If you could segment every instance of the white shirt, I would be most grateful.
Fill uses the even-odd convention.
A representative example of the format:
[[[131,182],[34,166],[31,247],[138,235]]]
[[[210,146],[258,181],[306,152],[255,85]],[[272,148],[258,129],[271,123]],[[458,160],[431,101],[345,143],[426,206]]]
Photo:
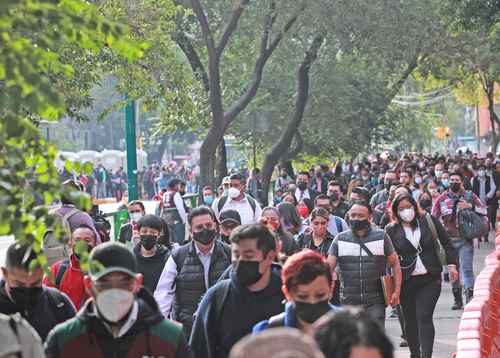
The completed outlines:
[[[168,318],[171,312],[171,308],[175,297],[175,292],[176,288],[174,284],[178,273],[177,271],[177,267],[172,255],[168,259],[163,270],[154,293],[154,297],[156,300],[163,315]],[[213,245],[210,251],[206,254],[201,252],[196,244],[194,244],[196,252],[204,268],[204,275],[205,285],[208,290],[209,286],[209,272],[211,260],[215,245],[215,240]]]
[[[414,230],[410,227],[403,226],[406,237],[415,248],[419,251],[420,242],[421,234],[419,227]],[[419,254],[417,254],[415,267],[411,275],[414,276],[426,274],[428,272],[423,263],[421,259]]]
[[[308,198],[306,199],[311,199],[311,197],[308,189],[304,190],[303,192],[296,188],[295,195],[295,197],[298,203],[301,199]]]
[[[220,212],[227,210],[234,210],[238,212],[241,218],[242,225],[248,224],[252,224],[257,222],[261,216],[262,210],[259,204],[255,200],[255,213],[249,202],[246,195],[242,200],[236,201],[228,197],[224,205],[219,212],[218,208],[219,202],[221,198],[217,198],[212,204],[212,208],[215,213],[217,218],[219,218]]]

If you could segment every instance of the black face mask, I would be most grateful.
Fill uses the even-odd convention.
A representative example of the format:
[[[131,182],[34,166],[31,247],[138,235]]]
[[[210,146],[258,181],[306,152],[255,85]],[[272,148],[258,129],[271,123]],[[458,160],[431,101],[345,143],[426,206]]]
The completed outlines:
[[[332,192],[329,196],[330,200],[332,200],[334,202],[338,201],[339,199],[337,192]]]
[[[259,267],[260,261],[254,261],[240,260],[236,262],[234,269],[235,273],[236,271],[236,276],[239,282],[244,286],[249,286],[259,281],[262,275],[259,271]]]
[[[140,241],[141,245],[144,249],[149,251],[150,250],[157,244],[158,237],[154,235],[140,235]]]
[[[384,188],[389,191],[390,189],[394,184],[392,181],[390,182],[388,182],[384,183]]]
[[[297,317],[303,321],[307,323],[312,324],[322,316],[331,310],[328,300],[323,301],[319,302],[313,304],[305,302],[300,302],[296,301],[294,304]]]
[[[451,183],[450,186],[450,190],[455,193],[458,193],[459,192],[461,188],[461,184],[459,183]]]
[[[229,243],[229,237],[230,236],[221,234],[220,237],[223,242],[228,243]]]
[[[42,295],[43,291],[42,287],[10,287],[10,294],[12,299],[16,304],[20,308],[24,310],[25,309],[34,307],[39,300],[41,295]]]
[[[350,224],[352,231],[357,232],[355,231],[360,231],[368,229],[370,226],[370,224],[368,220],[352,220],[351,218],[350,223]]]
[[[198,242],[204,245],[207,245],[211,243],[214,239],[216,235],[216,231],[214,230],[203,229],[203,230],[197,233],[193,233],[193,239]]]
[[[88,244],[85,244],[85,249],[87,253],[90,253],[93,248],[93,247]],[[73,252],[76,258],[79,260],[81,259],[81,254],[77,253],[75,249],[74,252]]]
[[[430,208],[432,204],[432,200],[428,199],[425,199],[420,201],[420,206],[425,210],[429,209]]]
[[[298,182],[297,184],[297,188],[301,191],[305,191],[307,188],[307,183],[305,182]]]

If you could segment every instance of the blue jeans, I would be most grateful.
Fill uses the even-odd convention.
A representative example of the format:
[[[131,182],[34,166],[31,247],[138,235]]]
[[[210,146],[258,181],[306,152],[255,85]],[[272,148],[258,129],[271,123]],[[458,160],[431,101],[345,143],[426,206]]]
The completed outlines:
[[[464,239],[456,238],[452,238],[452,243],[454,247],[457,251],[459,258],[459,267],[460,279],[463,285],[464,289],[473,288],[474,284],[473,262],[473,258],[474,250],[472,241],[467,241]],[[460,281],[453,283],[454,288],[460,288]]]

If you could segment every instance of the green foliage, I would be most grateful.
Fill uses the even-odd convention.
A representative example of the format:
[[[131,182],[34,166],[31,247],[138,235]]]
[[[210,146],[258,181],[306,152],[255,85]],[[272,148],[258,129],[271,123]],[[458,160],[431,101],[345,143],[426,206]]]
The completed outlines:
[[[125,39],[126,29],[101,17],[95,7],[82,0],[19,0],[3,2],[0,8],[0,84],[2,94],[0,102],[0,235],[13,235],[19,242],[32,244],[35,251],[39,253],[45,229],[53,223],[47,214],[47,207],[63,195],[72,195],[62,192],[57,171],[54,164],[57,149],[43,140],[34,124],[41,119],[57,119],[68,110],[62,88],[70,88],[71,80],[77,81],[80,74],[75,68],[70,56],[91,55],[98,53],[105,47],[130,61],[142,56],[143,46]],[[85,207],[89,201],[82,197],[76,201]],[[44,257],[40,256],[39,263],[46,264]],[[65,87],[59,85],[65,80],[69,80]]]

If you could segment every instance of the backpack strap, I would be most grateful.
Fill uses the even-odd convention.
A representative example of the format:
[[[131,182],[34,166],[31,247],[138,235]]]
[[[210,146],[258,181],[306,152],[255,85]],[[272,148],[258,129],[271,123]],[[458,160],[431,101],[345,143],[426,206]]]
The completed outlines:
[[[9,325],[16,338],[17,343],[18,341],[19,346],[22,346],[22,344],[20,340],[18,326],[18,322],[15,316],[10,316],[9,319]],[[15,352],[15,356],[18,358],[22,358],[22,350]]]
[[[70,260],[68,259],[66,259],[62,261],[58,268],[55,278],[55,287],[58,289],[60,289],[60,285],[67,270],[70,264]]]
[[[228,196],[226,195],[220,198],[217,204],[218,213],[220,216],[221,211],[226,203],[228,198]]]
[[[62,220],[65,221],[67,221],[69,224],[69,219],[76,214],[80,212],[81,211],[75,208],[72,208],[72,209],[62,216]]]
[[[215,292],[215,315],[216,313],[215,319],[218,320],[221,316],[224,305],[230,290],[231,281],[232,280],[229,279],[221,281],[220,285],[216,291]]]
[[[268,320],[268,328],[284,327],[285,325],[285,320],[286,314],[284,311],[283,313],[273,316]]]
[[[253,212],[253,213],[255,217],[256,207],[257,204],[254,198],[248,195],[246,195],[247,200],[248,200]]]
[[[51,304],[52,310],[58,322],[63,322],[67,320],[67,316],[63,315],[63,310],[66,306],[66,302],[63,300],[62,296],[57,289],[45,288],[43,292],[47,292],[47,296]]]
[[[367,256],[374,256],[372,252],[369,249],[364,243],[360,241],[359,244],[363,250],[364,251],[369,255]]]

